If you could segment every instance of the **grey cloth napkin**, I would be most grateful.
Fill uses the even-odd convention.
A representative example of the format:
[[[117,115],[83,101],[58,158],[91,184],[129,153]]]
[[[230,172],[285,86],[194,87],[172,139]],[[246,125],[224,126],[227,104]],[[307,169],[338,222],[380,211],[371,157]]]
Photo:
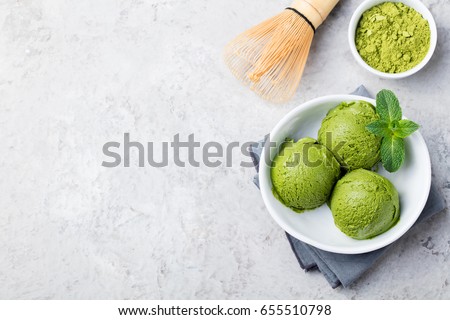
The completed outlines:
[[[318,269],[324,276],[333,289],[340,286],[347,287],[354,282],[374,264],[392,245],[392,244],[372,252],[354,255],[333,253],[318,249],[301,241],[286,233],[288,239],[292,249],[302,269],[308,271]],[[414,225],[415,226],[437,213],[441,211],[446,207],[445,200],[436,187],[432,182],[430,193],[426,204],[423,211]],[[250,153],[257,172],[259,171],[259,161],[265,139],[250,146]],[[370,95],[364,86],[359,86],[352,94],[369,97]],[[253,181],[259,189],[259,181],[258,174],[256,174]]]

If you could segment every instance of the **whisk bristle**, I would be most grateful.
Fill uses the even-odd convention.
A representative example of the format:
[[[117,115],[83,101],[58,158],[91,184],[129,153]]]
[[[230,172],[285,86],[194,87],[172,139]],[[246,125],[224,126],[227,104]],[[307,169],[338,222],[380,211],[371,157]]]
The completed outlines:
[[[227,45],[225,49],[225,62],[236,77],[265,99],[274,102],[281,103],[290,99],[294,94],[300,82],[310,48],[314,33],[311,23],[293,10],[285,10],[272,18],[265,21],[241,34]]]

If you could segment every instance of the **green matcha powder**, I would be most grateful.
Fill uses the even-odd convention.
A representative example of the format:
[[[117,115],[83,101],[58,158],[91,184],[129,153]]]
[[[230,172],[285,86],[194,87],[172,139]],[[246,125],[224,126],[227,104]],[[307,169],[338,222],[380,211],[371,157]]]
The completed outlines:
[[[380,71],[390,73],[400,73],[411,69],[421,62],[428,52],[430,45],[430,28],[427,20],[422,17],[416,10],[401,3],[386,2],[371,8],[364,12],[359,22],[356,32],[355,41],[357,50],[364,61],[372,67]]]

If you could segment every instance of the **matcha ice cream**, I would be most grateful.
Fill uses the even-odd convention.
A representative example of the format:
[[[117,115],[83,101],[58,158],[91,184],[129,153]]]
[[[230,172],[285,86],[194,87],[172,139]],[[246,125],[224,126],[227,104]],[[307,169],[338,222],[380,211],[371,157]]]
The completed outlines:
[[[366,125],[378,119],[380,117],[376,114],[374,106],[367,102],[363,101],[357,101],[353,102],[343,102],[328,112],[326,116],[323,120],[318,135],[318,140],[320,144],[324,145],[333,152],[335,156],[343,167],[350,170],[361,168],[369,169],[375,165],[380,159],[380,154],[381,138],[374,135],[366,129]]]
[[[336,184],[331,196],[330,206],[333,216],[335,224],[342,232],[351,237],[359,240],[372,238],[387,231],[399,221],[399,199],[398,192],[390,181],[376,173],[363,169],[359,169],[348,173],[340,180]]]
[[[273,192],[276,197],[287,206],[298,212],[308,209],[316,208],[326,202],[330,194],[335,183],[340,175],[340,167],[338,162],[333,155],[326,147],[319,145],[315,139],[309,138],[304,138],[294,143],[292,140],[288,140],[281,146],[280,151],[273,161],[271,171],[271,177],[273,185]]]

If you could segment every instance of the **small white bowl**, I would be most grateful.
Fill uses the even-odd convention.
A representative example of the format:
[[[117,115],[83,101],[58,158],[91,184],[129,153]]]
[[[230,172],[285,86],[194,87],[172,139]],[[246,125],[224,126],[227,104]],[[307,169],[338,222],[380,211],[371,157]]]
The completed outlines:
[[[318,208],[299,214],[284,205],[274,197],[272,190],[272,182],[270,174],[271,162],[278,153],[278,149],[266,144],[263,150],[259,168],[260,187],[263,200],[272,218],[287,232],[296,238],[317,248],[332,252],[347,254],[356,254],[368,252],[381,248],[393,242],[402,236],[414,223],[422,212],[428,198],[431,182],[431,165],[428,150],[424,140],[418,131],[405,139],[406,153],[405,163],[396,173],[388,173],[380,164],[378,173],[388,178],[398,190],[400,198],[400,219],[398,223],[386,232],[371,239],[365,240],[355,240],[345,235],[335,226],[331,211],[326,204]],[[375,100],[364,97],[352,95],[333,95],[319,98],[309,101],[295,108],[280,121],[270,133],[270,141],[279,147],[286,138],[299,139],[307,136],[317,139],[317,133],[321,125],[322,120],[330,109],[345,101],[363,100],[375,105]]]
[[[366,63],[361,57],[356,49],[355,38],[356,30],[361,17],[364,12],[372,7],[384,2],[387,2],[387,0],[366,0],[359,5],[355,11],[350,21],[348,32],[348,39],[351,51],[357,62],[364,68],[370,72],[382,78],[389,79],[399,79],[407,77],[419,71],[428,63],[432,56],[436,47],[437,39],[437,30],[435,21],[431,13],[421,1],[417,0],[388,0],[390,2],[400,2],[414,9],[418,12],[428,21],[430,28],[430,47],[428,53],[420,63],[413,68],[404,72],[398,73],[386,73],[373,68]]]

